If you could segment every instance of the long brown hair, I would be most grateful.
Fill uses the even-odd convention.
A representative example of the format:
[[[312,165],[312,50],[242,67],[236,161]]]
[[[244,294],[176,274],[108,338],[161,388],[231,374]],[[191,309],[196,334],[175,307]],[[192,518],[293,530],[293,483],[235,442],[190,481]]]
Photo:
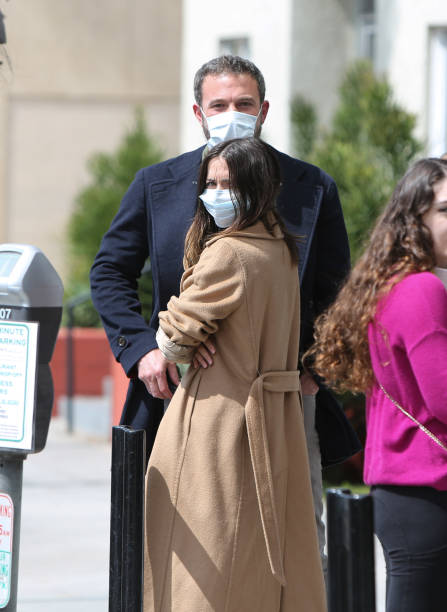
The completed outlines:
[[[434,198],[434,186],[447,176],[447,161],[436,158],[427,158],[419,161],[412,166],[397,185],[389,202],[377,222],[365,251],[352,271],[333,305],[317,319],[315,326],[315,343],[304,356],[305,362],[333,388],[342,391],[365,392],[370,388],[374,380],[368,344],[368,325],[374,316],[378,300],[388,293],[397,282],[410,273],[431,270],[436,265],[432,237],[422,218],[432,205]]]
[[[185,268],[195,264],[209,239],[218,232],[229,234],[235,231],[242,230],[261,220],[268,231],[273,234],[273,226],[278,225],[282,231],[293,262],[298,263],[298,252],[295,238],[286,229],[276,210],[276,203],[281,183],[280,167],[274,150],[259,138],[245,138],[228,140],[215,146],[206,156],[201,165],[198,181],[198,194],[202,194],[206,187],[209,163],[217,157],[225,160],[229,170],[230,192],[236,212],[235,220],[229,228],[222,230],[217,227],[212,216],[208,212],[199,197],[197,201],[197,207],[194,219],[185,239],[185,251],[184,262]]]

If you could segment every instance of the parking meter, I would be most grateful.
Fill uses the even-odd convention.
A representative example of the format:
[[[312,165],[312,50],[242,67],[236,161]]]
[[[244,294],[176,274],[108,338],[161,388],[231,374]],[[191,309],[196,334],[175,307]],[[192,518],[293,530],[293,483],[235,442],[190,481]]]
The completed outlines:
[[[50,262],[38,248],[30,245],[2,244],[0,248],[0,608],[12,612],[16,610],[17,585],[23,462],[27,454],[41,451],[45,446],[51,417],[53,398],[53,385],[49,363],[53,353],[62,313],[63,286],[60,278]]]
[[[0,353],[3,357],[0,367],[0,407],[0,453],[4,447],[11,451],[17,450],[32,453],[41,451],[45,445],[51,416],[53,397],[53,385],[49,364],[54,349],[62,313],[63,285],[59,276],[44,254],[37,248],[29,245],[3,244],[0,248]],[[37,328],[37,343],[34,414],[32,419],[28,418],[24,425],[32,424],[31,431],[27,431],[29,443],[21,447],[13,444],[13,431],[8,439],[8,430],[13,425],[4,412],[9,406],[7,397],[13,395],[17,402],[23,398],[7,392],[16,384],[22,371],[27,377],[32,376],[32,371],[24,372],[24,365],[30,365],[16,362],[23,358],[32,359],[34,347],[32,340],[36,333]],[[9,364],[5,363],[5,350],[10,346]],[[6,430],[2,432],[2,420],[8,422]],[[29,405],[22,408],[31,409],[32,403],[28,397]],[[33,322],[37,325],[33,328],[26,323]],[[21,409],[17,404],[11,404],[14,408]],[[22,321],[25,325],[19,326]]]

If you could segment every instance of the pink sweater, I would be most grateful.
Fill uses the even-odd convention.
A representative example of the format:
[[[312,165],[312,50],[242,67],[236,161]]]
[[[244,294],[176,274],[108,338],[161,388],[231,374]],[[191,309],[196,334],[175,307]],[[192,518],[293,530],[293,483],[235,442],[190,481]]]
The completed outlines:
[[[369,326],[368,333],[373,371],[377,379],[391,396],[414,417],[432,432],[447,446],[447,293],[441,281],[433,273],[423,272],[410,275],[399,282],[379,304],[374,321]],[[447,490],[447,452],[426,435],[385,396],[376,383],[368,396],[366,405],[367,435],[365,452],[364,479],[367,484],[381,484],[430,486],[440,490]]]

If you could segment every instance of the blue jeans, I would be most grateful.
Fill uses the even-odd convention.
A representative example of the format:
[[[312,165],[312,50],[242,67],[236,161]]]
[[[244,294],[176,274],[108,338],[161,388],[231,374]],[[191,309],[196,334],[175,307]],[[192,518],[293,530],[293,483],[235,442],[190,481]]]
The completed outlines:
[[[386,594],[386,612],[440,612],[447,609],[447,491],[438,491],[430,487],[391,486],[377,485],[371,490],[374,500],[374,519],[375,531],[383,547],[387,571]]]

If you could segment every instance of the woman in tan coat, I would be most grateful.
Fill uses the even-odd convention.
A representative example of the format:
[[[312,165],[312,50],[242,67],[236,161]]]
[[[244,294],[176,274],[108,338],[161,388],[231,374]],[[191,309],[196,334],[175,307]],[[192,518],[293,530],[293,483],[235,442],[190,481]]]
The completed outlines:
[[[144,612],[322,612],[326,610],[324,585],[318,548],[302,414],[298,364],[300,305],[296,247],[293,237],[287,234],[274,208],[280,185],[279,167],[272,149],[258,139],[230,140],[213,148],[203,161],[198,183],[200,197],[196,214],[185,243],[185,272],[182,279],[180,296],[171,298],[167,311],[161,313],[157,343],[168,361],[190,363],[198,347],[212,335],[216,350],[213,367],[188,369],[162,421],[149,462],[147,480],[145,585]]]

